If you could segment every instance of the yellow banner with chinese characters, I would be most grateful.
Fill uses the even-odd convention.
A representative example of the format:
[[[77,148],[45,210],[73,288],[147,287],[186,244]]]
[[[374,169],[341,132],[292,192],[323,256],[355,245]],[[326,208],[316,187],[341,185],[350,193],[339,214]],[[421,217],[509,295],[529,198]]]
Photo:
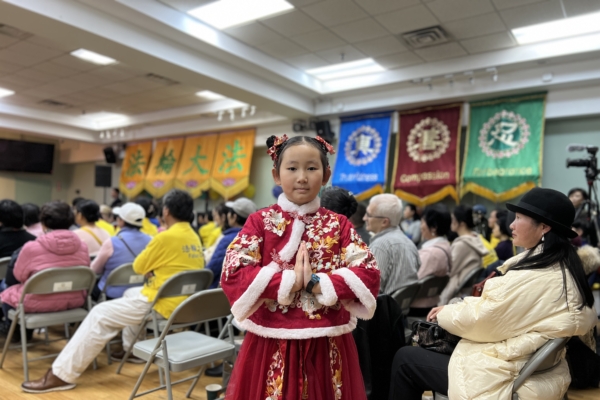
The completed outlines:
[[[145,177],[152,148],[152,142],[148,141],[127,146],[125,158],[123,162],[119,186],[121,192],[129,198],[133,198],[142,192],[144,188],[144,177]]]
[[[173,188],[177,170],[183,146],[184,139],[172,139],[167,141],[161,141],[157,142],[151,160],[145,179],[144,187],[146,191],[156,198],[160,198]]]
[[[250,167],[252,158],[255,138],[255,129],[220,134],[219,137],[211,178],[211,188],[226,199],[229,199],[245,190],[249,184]]]
[[[175,181],[175,187],[179,189],[187,191],[193,198],[199,197],[202,193],[210,188],[210,177],[216,151],[218,139],[218,134],[209,135],[190,137],[186,138],[184,147]]]

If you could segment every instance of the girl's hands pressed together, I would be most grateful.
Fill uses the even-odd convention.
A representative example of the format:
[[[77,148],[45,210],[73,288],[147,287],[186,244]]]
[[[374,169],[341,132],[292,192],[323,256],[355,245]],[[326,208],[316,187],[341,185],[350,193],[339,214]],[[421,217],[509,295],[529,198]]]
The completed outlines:
[[[292,285],[291,293],[294,293],[304,288],[305,287],[304,280],[304,275],[305,253],[307,258],[308,258],[305,245],[304,243],[301,243],[296,257],[296,261],[294,269],[295,275],[295,281],[293,287]]]

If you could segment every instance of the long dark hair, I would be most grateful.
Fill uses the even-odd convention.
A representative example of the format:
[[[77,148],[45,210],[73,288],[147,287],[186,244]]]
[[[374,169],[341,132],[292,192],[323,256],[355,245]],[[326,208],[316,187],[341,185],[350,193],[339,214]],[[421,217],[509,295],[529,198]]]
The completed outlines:
[[[574,279],[577,287],[581,295],[584,299],[584,304],[577,309],[582,309],[585,305],[592,307],[594,303],[594,297],[586,278],[581,260],[568,238],[558,234],[553,230],[551,230],[544,235],[544,241],[529,250],[524,258],[519,261],[510,270],[515,270],[542,269],[558,263],[560,265],[563,277],[563,292],[566,298],[567,289],[566,286],[566,269],[570,272]],[[543,252],[533,255],[534,250],[538,245],[543,245]],[[534,223],[540,223],[534,220]]]

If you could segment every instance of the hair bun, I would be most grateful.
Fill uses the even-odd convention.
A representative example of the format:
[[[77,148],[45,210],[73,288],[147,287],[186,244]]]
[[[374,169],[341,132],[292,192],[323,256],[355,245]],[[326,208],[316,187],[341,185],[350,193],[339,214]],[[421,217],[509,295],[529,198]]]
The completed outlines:
[[[271,148],[274,144],[276,139],[276,137],[275,135],[271,135],[271,136],[267,138],[266,142],[267,148]]]

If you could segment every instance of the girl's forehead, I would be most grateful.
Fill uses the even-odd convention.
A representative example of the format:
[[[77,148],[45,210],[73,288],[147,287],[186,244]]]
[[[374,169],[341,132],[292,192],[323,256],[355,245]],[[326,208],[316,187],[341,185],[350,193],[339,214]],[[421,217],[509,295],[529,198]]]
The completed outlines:
[[[315,159],[320,159],[320,153],[318,149],[311,145],[307,144],[298,144],[285,149],[283,153],[282,161],[290,160],[297,161]]]

